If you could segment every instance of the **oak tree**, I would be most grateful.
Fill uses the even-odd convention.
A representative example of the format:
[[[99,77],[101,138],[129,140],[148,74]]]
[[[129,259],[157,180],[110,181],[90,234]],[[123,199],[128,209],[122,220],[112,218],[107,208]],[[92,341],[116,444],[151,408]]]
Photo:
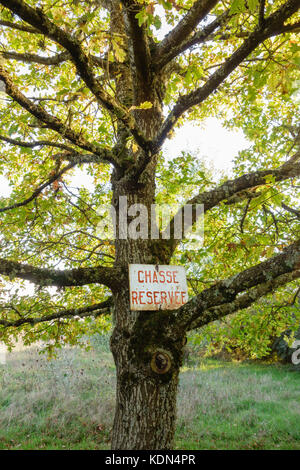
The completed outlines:
[[[112,313],[114,329],[111,338],[111,350],[115,361],[117,378],[116,407],[112,437],[112,449],[170,449],[174,435],[178,379],[186,336],[189,331],[248,308],[260,299],[297,280],[300,274],[299,210],[296,206],[297,178],[300,173],[299,132],[295,94],[299,56],[296,34],[299,30],[299,0],[195,0],[39,0],[0,0],[1,172],[10,182],[11,194],[1,200],[1,337],[7,344],[20,333],[29,344],[37,338],[47,341],[50,348],[66,341],[72,344],[93,325],[105,327],[106,314]],[[170,238],[161,231],[158,239],[117,237],[112,242],[97,236],[98,208],[110,202],[117,209],[124,195],[129,205],[141,203],[149,210],[157,200],[179,199],[192,205],[203,204],[209,232],[205,237],[204,246],[196,252],[184,248],[184,241],[175,236],[174,218],[170,221]],[[241,127],[253,145],[236,157],[232,179],[225,178],[214,184],[196,161],[186,154],[172,163],[164,161],[163,145],[186,120],[199,123],[209,116],[218,116],[228,127]],[[128,267],[132,262],[157,265],[182,264],[192,268],[191,285],[196,294],[178,310],[130,311]],[[87,172],[91,183],[88,187],[72,188],[72,179],[78,167]],[[36,285],[31,295],[21,290],[23,280]],[[276,217],[271,209],[272,203],[281,215]]]

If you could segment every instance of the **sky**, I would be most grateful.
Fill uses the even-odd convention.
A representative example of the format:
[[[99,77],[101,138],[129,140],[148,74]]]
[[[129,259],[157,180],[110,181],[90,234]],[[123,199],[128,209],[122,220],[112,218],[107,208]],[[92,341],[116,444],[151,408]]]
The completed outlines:
[[[232,161],[239,151],[248,147],[250,143],[245,137],[242,131],[234,131],[225,129],[217,118],[209,118],[205,121],[205,125],[200,127],[189,122],[180,128],[176,130],[175,135],[171,140],[167,140],[164,146],[164,150],[166,154],[170,158],[179,156],[182,150],[189,152],[201,158],[205,157],[212,162],[215,168],[219,170],[224,170],[229,172],[232,167]]]

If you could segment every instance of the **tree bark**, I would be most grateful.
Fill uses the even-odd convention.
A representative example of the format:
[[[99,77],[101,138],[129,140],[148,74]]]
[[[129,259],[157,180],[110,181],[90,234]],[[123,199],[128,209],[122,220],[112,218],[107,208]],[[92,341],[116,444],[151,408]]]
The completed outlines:
[[[127,274],[125,281],[120,281],[119,289],[113,291],[114,301],[114,329],[111,339],[111,347],[117,371],[116,409],[112,434],[112,449],[128,450],[155,449],[171,449],[173,440],[175,425],[177,384],[182,355],[182,332],[178,335],[172,329],[172,312],[130,312],[129,297],[129,283]],[[112,176],[112,185],[113,191],[112,204],[116,210],[116,234],[115,245],[117,266],[128,272],[128,263],[161,264],[166,260],[156,249],[150,238],[151,205],[155,203],[155,172],[157,161],[156,155],[152,157],[142,168],[138,178],[126,175],[126,167],[115,170]],[[151,71],[141,69],[140,62],[146,60],[141,51],[142,45],[149,54],[149,45],[145,36],[139,39],[129,32],[136,28],[136,19],[130,14],[131,10],[124,13],[125,8],[120,9],[117,1],[111,13],[111,29],[127,33],[129,54],[131,67],[123,70],[116,83],[116,92],[121,103],[128,107],[147,101],[152,102],[152,108],[147,110],[134,110],[134,116],[138,127],[146,139],[154,139],[163,120],[161,98],[152,82]],[[123,238],[119,236],[120,222],[120,197],[126,197],[128,207],[134,204],[143,204],[148,213],[148,239]],[[125,162],[131,162],[138,166],[145,158],[142,148],[137,150],[127,145],[129,134],[127,129],[119,121],[117,131],[118,147]],[[126,221],[130,223],[129,216]]]
[[[129,283],[127,275],[125,280],[114,294],[114,330],[111,340],[111,348],[116,366],[117,376],[117,391],[116,409],[112,437],[112,449],[171,449],[174,435],[176,412],[176,400],[178,376],[182,358],[183,332],[178,332],[172,328],[172,312],[161,311],[157,312],[143,312],[130,311],[129,296]],[[162,264],[159,254],[153,248],[153,242],[149,239],[120,239],[115,240],[118,263],[128,272],[128,263]],[[128,189],[121,181],[113,181],[114,190],[113,203],[118,206],[119,196],[127,195],[128,208],[132,203],[142,203],[150,213],[151,205],[154,201],[155,190],[154,183],[155,162],[147,167],[147,171],[142,180],[142,187]],[[117,216],[117,230],[119,220]]]
[[[112,450],[167,450],[172,448],[175,427],[176,413],[177,375],[169,383],[162,385],[156,383],[155,380],[141,380],[137,382],[131,380],[127,380],[126,389],[122,384],[122,379],[118,373],[116,413],[115,417],[112,440]]]
[[[115,360],[117,375],[116,408],[112,436],[112,450],[152,450],[171,449],[174,437],[176,416],[176,400],[179,370],[182,362],[183,346],[182,332],[178,333],[172,329],[172,314],[167,312],[131,312],[129,306],[129,296],[128,289],[124,288],[115,296],[115,327],[111,339],[111,349]]]

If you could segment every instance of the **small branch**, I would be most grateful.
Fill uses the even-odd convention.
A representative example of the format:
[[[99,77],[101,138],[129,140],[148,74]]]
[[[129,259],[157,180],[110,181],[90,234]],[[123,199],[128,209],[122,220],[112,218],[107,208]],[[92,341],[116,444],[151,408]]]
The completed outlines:
[[[236,197],[238,202],[245,197],[249,199],[249,189],[264,185],[266,184],[266,177],[274,175],[276,183],[284,180],[300,176],[300,163],[297,162],[293,155],[290,160],[280,167],[276,169],[262,170],[242,175],[234,180],[227,181],[218,187],[210,191],[204,192],[197,195],[186,203],[194,206],[197,204],[204,204],[204,212],[210,210],[218,205],[223,201],[228,201],[229,204],[236,202]],[[176,219],[182,212],[181,208],[175,217],[171,220],[169,225],[165,231],[166,234],[170,233],[170,239],[164,241],[165,245],[168,249],[171,256],[180,241],[181,240],[173,238],[174,230],[174,224]],[[193,225],[196,221],[195,212],[191,221]],[[185,230],[189,230],[187,226]],[[255,196],[255,192],[254,195],[251,199]]]
[[[159,49],[155,53],[153,59],[155,64],[155,68],[158,70],[165,66],[168,63],[179,55],[192,47],[196,45],[201,44],[212,38],[212,33],[224,23],[229,16],[229,11],[230,10],[226,11],[202,29],[201,30],[192,32],[191,37],[190,37],[177,46],[169,49],[164,52],[163,56],[159,55]]]
[[[51,147],[63,149],[72,152],[75,150],[73,148],[67,145],[50,141],[46,140],[30,142],[22,141],[15,139],[10,138],[6,136],[0,135],[0,140],[1,140],[10,144],[22,147],[29,148],[48,146]]]
[[[20,31],[27,32],[35,34],[42,34],[38,29],[30,27],[29,26],[16,23],[13,23],[9,21],[0,20],[0,26],[8,27],[12,29],[15,29]]]
[[[0,56],[6,59],[9,59],[21,61],[25,63],[36,63],[46,65],[58,65],[65,61],[69,59],[69,54],[65,52],[48,57],[40,56],[36,54],[26,53],[20,53],[4,51],[0,51]]]
[[[10,96],[22,107],[39,120],[46,124],[46,127],[52,129],[62,136],[66,138],[79,147],[98,155],[104,160],[116,166],[116,162],[114,156],[110,150],[91,143],[85,140],[81,135],[76,133],[74,130],[67,126],[56,117],[51,115],[40,105],[36,105],[25,96],[21,92],[15,85],[12,79],[4,68],[0,63],[0,79],[5,83],[5,92]]]
[[[281,204],[283,208],[284,209],[289,212],[296,216],[298,220],[299,219],[300,221],[300,210],[295,209],[288,206],[287,204],[283,203]]]
[[[44,183],[41,185],[36,189],[34,191],[31,195],[31,196],[20,202],[4,207],[0,208],[0,213],[6,212],[17,208],[22,207],[28,204],[38,197],[42,192],[45,188],[49,186],[59,179],[60,179],[63,174],[64,174],[72,168],[76,167],[76,163],[71,163],[65,167],[60,171],[56,173],[52,176]]]
[[[100,303],[89,306],[76,309],[68,309],[62,310],[56,313],[39,317],[23,317],[17,320],[13,321],[4,320],[0,320],[0,326],[3,326],[4,328],[13,327],[19,327],[25,324],[29,324],[33,326],[40,323],[47,322],[63,318],[76,317],[85,318],[83,317],[93,316],[97,317],[101,315],[107,314],[112,305],[112,298],[109,299]]]
[[[260,27],[263,27],[265,22],[264,13],[265,15],[265,0],[260,0],[259,11],[259,21],[258,23]]]
[[[244,233],[243,227],[247,214],[251,201],[251,199],[249,198],[246,204],[241,221],[240,222],[240,229],[241,233]]]

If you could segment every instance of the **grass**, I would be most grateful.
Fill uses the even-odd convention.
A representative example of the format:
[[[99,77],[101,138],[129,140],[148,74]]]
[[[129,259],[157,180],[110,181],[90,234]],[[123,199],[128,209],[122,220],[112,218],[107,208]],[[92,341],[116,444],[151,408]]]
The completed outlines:
[[[48,361],[46,357],[33,350],[12,353],[8,358],[7,364],[0,367],[0,449],[108,449],[114,409],[115,370],[106,340],[88,352],[76,349],[63,349],[56,360]],[[196,449],[300,449],[300,372],[291,372],[286,366],[224,362],[217,360],[206,360],[191,367],[182,367],[178,400],[178,415],[175,448],[191,450]]]
[[[276,365],[249,364],[215,361],[211,360],[206,362],[194,369],[184,368],[181,375],[181,384],[178,402],[178,423],[176,435],[176,449],[300,449],[300,373],[292,372],[287,367]]]

